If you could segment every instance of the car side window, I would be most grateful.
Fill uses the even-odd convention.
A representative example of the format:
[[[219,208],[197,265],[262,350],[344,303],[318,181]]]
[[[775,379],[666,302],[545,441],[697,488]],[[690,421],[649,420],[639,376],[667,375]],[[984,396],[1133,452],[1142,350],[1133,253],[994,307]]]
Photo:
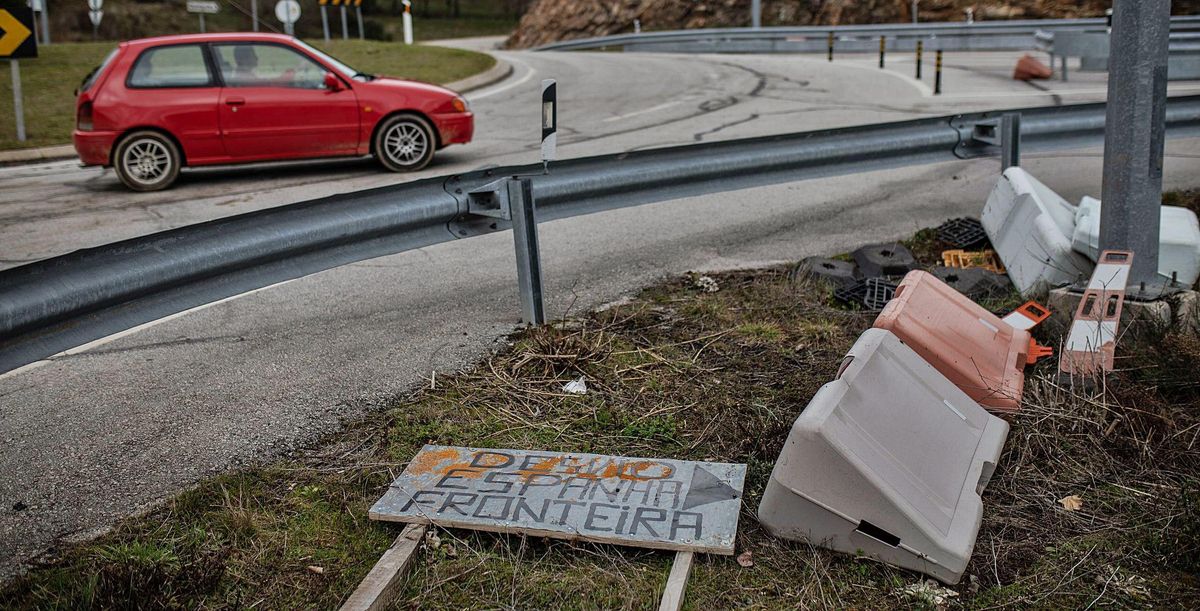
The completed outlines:
[[[137,58],[128,78],[128,86],[138,88],[167,88],[212,86],[213,80],[204,57],[204,50],[198,45],[173,45],[148,49]]]
[[[323,89],[325,69],[307,56],[284,46],[265,44],[223,44],[214,46],[218,65],[226,87],[277,87],[311,89]]]

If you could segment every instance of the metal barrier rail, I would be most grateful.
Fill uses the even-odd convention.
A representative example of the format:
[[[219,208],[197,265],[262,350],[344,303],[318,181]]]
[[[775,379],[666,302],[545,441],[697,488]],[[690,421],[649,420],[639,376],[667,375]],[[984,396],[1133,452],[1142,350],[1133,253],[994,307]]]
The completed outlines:
[[[533,51],[554,51],[583,50],[620,47],[626,50],[692,52],[713,51],[736,52],[825,52],[830,33],[836,37],[838,52],[868,52],[873,50],[882,36],[886,37],[889,50],[912,50],[918,40],[937,40],[937,45],[928,49],[961,50],[1025,50],[1033,48],[1033,35],[1040,30],[1048,32],[1071,31],[1106,31],[1107,21],[1103,18],[1089,19],[1060,19],[975,22],[969,25],[964,22],[955,22],[829,26],[789,26],[758,28],[721,28],[631,33],[557,42],[535,47]],[[1176,16],[1171,18],[1171,32],[1200,32],[1200,16]]]
[[[489,200],[488,185],[505,176],[540,174],[540,165],[499,168],[343,194],[202,223],[75,252],[0,272],[0,373],[126,329],[217,300],[345,264],[451,240],[509,229],[510,222],[480,212]],[[553,164],[550,174],[533,177],[532,192],[541,220],[551,220],[628,206],[756,186],[888,168],[997,155],[1002,147],[1001,116],[1020,113],[1021,149],[1027,152],[1100,145],[1103,141],[1105,105],[1100,103],[977,113],[648,150],[568,160]],[[1169,99],[1166,119],[1169,136],[1200,136],[1200,95]]]

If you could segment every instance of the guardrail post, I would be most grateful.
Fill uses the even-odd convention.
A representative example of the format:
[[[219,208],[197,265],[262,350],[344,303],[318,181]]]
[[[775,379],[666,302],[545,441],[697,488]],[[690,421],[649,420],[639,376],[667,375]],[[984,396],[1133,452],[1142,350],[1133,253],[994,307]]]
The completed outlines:
[[[1011,167],[1019,166],[1020,162],[1021,114],[1017,113],[1004,114],[1001,120],[1001,172]]]
[[[506,181],[511,216],[518,275],[518,284],[523,322],[528,325],[540,326],[545,323],[542,277],[535,202],[532,192],[532,180],[528,178],[513,178]]]
[[[943,54],[943,50],[939,49],[936,51],[935,68],[935,76],[934,95],[941,95],[942,85],[942,76]]]
[[[1131,294],[1145,283],[1153,286],[1158,278],[1158,263],[1166,105],[1169,16],[1170,0],[1144,0],[1140,2],[1117,2],[1114,9],[1112,48],[1109,61],[1108,100],[1106,112],[1100,237],[1099,250],[1131,250],[1135,254],[1128,282]]]
[[[916,43],[916,57],[915,78],[919,80],[922,78],[922,65],[923,45],[923,41],[919,40]]]

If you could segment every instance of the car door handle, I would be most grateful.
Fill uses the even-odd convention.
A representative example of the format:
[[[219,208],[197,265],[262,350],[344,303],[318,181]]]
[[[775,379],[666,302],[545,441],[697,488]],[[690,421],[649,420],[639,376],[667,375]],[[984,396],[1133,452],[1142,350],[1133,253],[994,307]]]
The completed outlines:
[[[234,106],[245,105],[245,99],[240,97],[230,97],[225,100],[226,105]]]

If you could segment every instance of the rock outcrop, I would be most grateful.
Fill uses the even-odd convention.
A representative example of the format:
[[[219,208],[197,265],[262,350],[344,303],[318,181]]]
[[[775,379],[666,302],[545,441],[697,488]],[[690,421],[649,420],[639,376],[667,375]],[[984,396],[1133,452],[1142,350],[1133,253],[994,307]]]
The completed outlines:
[[[514,48],[525,48],[555,41],[613,34],[633,31],[635,19],[640,21],[643,30],[662,30],[749,26],[751,0],[537,0],[525,14],[506,44]],[[911,21],[912,0],[762,0],[764,25],[825,25],[900,22]],[[962,21],[966,8],[973,8],[976,20],[1100,17],[1111,4],[1110,0],[1010,0],[919,0],[919,18],[923,21]],[[1200,12],[1200,0],[1175,0],[1172,11],[1179,15]]]

